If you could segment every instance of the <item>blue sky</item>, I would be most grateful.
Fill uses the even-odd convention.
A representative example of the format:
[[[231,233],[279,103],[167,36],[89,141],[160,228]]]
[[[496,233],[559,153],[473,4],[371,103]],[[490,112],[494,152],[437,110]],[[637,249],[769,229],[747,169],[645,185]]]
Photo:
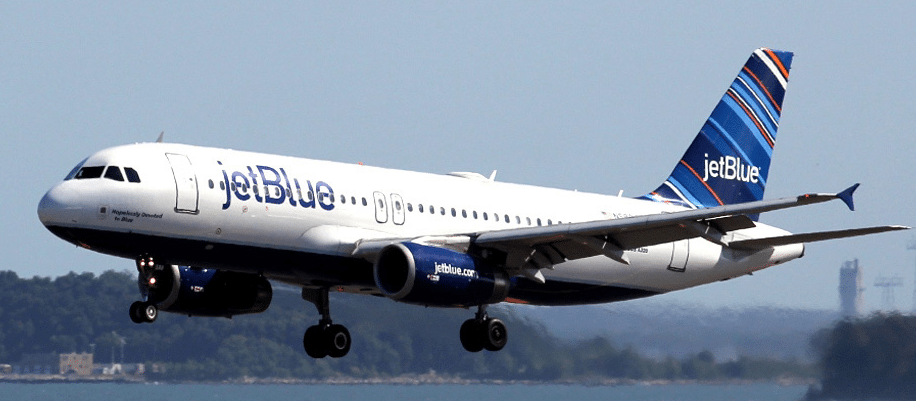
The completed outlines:
[[[1,268],[24,276],[57,276],[71,271],[133,270],[133,262],[82,251],[54,237],[39,224],[35,211],[39,198],[79,161],[96,150],[120,144],[154,140],[162,130],[169,141],[433,172],[499,170],[498,180],[610,194],[640,195],[656,187],[668,174],[753,49],[763,46],[795,52],[767,193],[769,198],[838,191],[858,181],[857,211],[850,214],[840,202],[766,214],[761,221],[797,232],[886,224],[914,225],[914,106],[916,83],[911,73],[916,46],[915,6],[905,2],[863,6],[855,2],[678,3],[608,2],[355,2],[70,2],[0,2],[0,126],[6,170],[0,188],[4,209],[0,231]],[[898,308],[909,310],[913,303],[916,252],[906,249],[914,234],[904,232],[808,245],[805,258],[746,277],[662,296],[644,302],[722,306],[783,306],[803,308],[837,308],[838,267],[856,257],[865,269],[866,307],[880,308],[882,291],[872,286],[878,276],[901,276],[905,285],[895,291]]]

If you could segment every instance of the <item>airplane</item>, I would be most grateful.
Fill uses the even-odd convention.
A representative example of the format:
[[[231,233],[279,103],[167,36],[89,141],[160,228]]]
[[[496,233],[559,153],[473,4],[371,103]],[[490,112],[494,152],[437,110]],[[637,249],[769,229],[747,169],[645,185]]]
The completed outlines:
[[[763,199],[793,53],[762,48],[754,50],[668,178],[654,192],[630,198],[499,182],[494,176],[468,172],[434,174],[163,142],[133,144],[104,149],[86,158],[44,195],[37,208],[41,223],[56,236],[89,250],[136,261],[141,299],[130,306],[128,315],[136,323],[154,322],[161,311],[198,316],[228,317],[267,310],[272,298],[272,281],[301,287],[303,299],[315,305],[321,318],[304,332],[303,347],[311,358],[342,357],[351,349],[352,338],[345,326],[332,322],[328,295],[331,291],[387,297],[399,302],[432,307],[476,309],[476,314],[461,325],[458,338],[467,352],[498,351],[508,343],[506,324],[488,315],[487,306],[504,302],[548,306],[605,303],[636,299],[734,278],[804,256],[805,243],[906,229],[896,225],[796,234],[758,222],[761,213],[839,199],[854,211],[853,194],[858,184],[837,193],[813,193],[771,200]]]

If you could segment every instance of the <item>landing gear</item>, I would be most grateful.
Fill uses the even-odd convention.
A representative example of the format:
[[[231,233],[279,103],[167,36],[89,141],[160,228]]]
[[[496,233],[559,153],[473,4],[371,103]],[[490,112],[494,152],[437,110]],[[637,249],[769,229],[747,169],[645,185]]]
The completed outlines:
[[[467,320],[463,323],[460,329],[460,339],[463,347],[470,352],[478,352],[484,349],[491,351],[499,351],[507,344],[507,330],[505,324],[498,319],[491,318],[485,313],[486,305],[480,305],[474,319]]]
[[[137,301],[132,303],[129,310],[130,319],[135,323],[151,323],[155,321],[158,316],[158,308],[154,304],[147,302]]]
[[[328,293],[327,288],[314,289],[310,288],[303,288],[302,297],[316,306],[321,316],[319,323],[308,328],[303,336],[303,345],[307,354],[314,358],[322,358],[326,356],[337,358],[345,356],[351,348],[351,337],[349,331],[342,325],[333,324],[330,315]]]
[[[153,274],[155,263],[153,258],[148,255],[143,255],[136,260],[138,275],[138,285],[142,294],[149,299],[150,289],[156,286],[156,280]],[[151,323],[155,321],[158,316],[158,308],[153,302],[147,301],[137,301],[132,303],[129,309],[129,316],[134,323]]]

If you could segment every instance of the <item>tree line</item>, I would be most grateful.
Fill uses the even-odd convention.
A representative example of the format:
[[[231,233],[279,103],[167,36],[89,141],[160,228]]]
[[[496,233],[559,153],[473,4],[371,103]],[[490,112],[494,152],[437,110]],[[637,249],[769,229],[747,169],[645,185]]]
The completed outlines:
[[[165,313],[153,324],[133,324],[128,317],[127,306],[139,298],[135,276],[127,272],[73,273],[53,279],[37,277],[25,279],[10,271],[0,273],[0,363],[14,363],[26,354],[45,353],[86,352],[94,348],[95,362],[155,363],[164,368],[147,374],[152,380],[199,381],[230,380],[243,377],[313,379],[340,377],[365,378],[388,378],[408,374],[424,374],[434,370],[439,375],[469,379],[551,381],[621,379],[644,380],[719,380],[736,379],[765,380],[780,377],[813,377],[815,368],[800,363],[754,358],[718,362],[708,350],[685,358],[651,359],[602,337],[569,343],[551,336],[539,322],[514,314],[511,306],[490,307],[490,314],[507,322],[510,343],[500,352],[468,353],[461,347],[457,331],[463,321],[473,316],[473,310],[426,308],[396,303],[388,299],[345,294],[332,294],[332,319],[347,325],[353,336],[353,348],[345,358],[315,360],[306,356],[301,346],[303,331],[320,318],[313,305],[301,299],[297,288],[275,285],[273,303],[264,314],[238,316],[231,319],[190,317]]]

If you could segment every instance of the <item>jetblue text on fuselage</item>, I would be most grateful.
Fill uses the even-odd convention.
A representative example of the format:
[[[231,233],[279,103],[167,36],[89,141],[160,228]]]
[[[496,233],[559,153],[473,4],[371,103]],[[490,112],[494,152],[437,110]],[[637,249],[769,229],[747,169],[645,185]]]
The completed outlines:
[[[280,205],[288,202],[292,207],[314,208],[318,207],[328,211],[334,209],[333,198],[333,190],[329,184],[320,180],[313,185],[309,179],[304,181],[304,189],[297,177],[289,177],[284,168],[276,168],[260,165],[253,166],[245,166],[246,171],[234,171],[230,173],[223,168],[222,172],[225,183],[226,201],[222,206],[222,210],[229,209],[233,196],[240,201],[247,201],[253,198],[256,202]],[[222,161],[217,163],[222,165]]]
[[[708,154],[705,154],[704,171],[703,181],[707,181],[710,177],[754,183],[758,183],[760,175],[760,168],[755,166],[744,164],[742,159],[734,156],[725,156],[721,157],[717,160],[709,160]]]

